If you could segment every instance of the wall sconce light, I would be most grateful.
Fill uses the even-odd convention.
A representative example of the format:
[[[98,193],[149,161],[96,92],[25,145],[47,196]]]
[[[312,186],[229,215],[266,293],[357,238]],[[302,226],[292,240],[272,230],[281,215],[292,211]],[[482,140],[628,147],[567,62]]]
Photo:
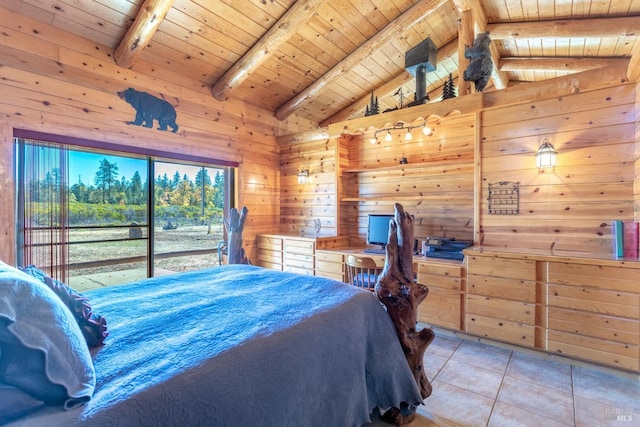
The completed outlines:
[[[302,185],[306,184],[309,177],[309,170],[307,169],[302,169],[304,170],[300,170],[297,175],[298,183],[298,184]]]
[[[536,165],[539,169],[543,168],[556,167],[556,158],[557,152],[547,138],[545,138],[536,153]]]
[[[398,122],[392,127],[380,129],[375,131],[373,136],[369,140],[372,145],[375,145],[378,141],[378,133],[385,133],[384,141],[391,142],[393,138],[390,130],[401,130],[406,129],[404,140],[408,141],[412,140],[413,136],[411,132],[413,129],[422,128],[422,131],[425,136],[432,136],[434,131],[431,127],[427,126],[426,121],[419,125],[413,126],[407,126],[402,122]]]

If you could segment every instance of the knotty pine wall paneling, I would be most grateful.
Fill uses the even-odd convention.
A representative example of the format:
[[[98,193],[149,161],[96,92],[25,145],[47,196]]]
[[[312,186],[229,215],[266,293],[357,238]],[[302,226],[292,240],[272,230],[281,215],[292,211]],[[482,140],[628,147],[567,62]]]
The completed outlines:
[[[106,142],[126,146],[135,145],[168,152],[239,162],[238,175],[239,205],[249,208],[248,222],[244,229],[244,245],[250,259],[255,256],[254,242],[256,234],[279,231],[280,197],[279,151],[276,142],[277,135],[305,131],[318,126],[296,116],[280,123],[271,112],[258,107],[236,102],[219,102],[213,98],[207,85],[200,81],[186,81],[178,68],[160,70],[140,60],[130,69],[123,69],[113,62],[111,49],[45,24],[33,21],[0,8],[0,92],[0,114],[2,118],[0,129],[0,235],[0,259],[9,263],[15,262],[15,191],[13,181],[13,129],[17,128]],[[178,133],[127,125],[135,117],[135,110],[115,93],[130,87],[167,99],[177,110]]]
[[[338,145],[336,139],[320,135],[318,138],[303,142],[282,140],[279,147],[280,153],[280,232],[284,234],[305,237],[325,237],[338,235],[337,210],[339,193],[337,175]],[[305,184],[298,184],[298,172],[304,169],[309,170],[309,176]],[[320,225],[320,230],[316,229],[316,220]]]
[[[628,84],[588,92],[488,110],[482,113],[481,167],[482,171],[481,204],[481,244],[509,249],[527,248],[534,249],[578,251],[596,255],[611,256],[611,219],[634,220],[634,181],[636,158],[634,137],[638,125],[634,113],[637,100],[635,85]],[[501,181],[520,182],[520,213],[516,215],[488,215],[488,184]],[[556,168],[539,171],[535,165],[535,153],[544,138],[548,138],[558,152]]]
[[[392,141],[385,141],[385,133],[378,133],[377,144],[371,144],[370,139],[373,134],[371,130],[341,137],[341,146],[348,150],[348,163],[341,172],[341,181],[344,186],[344,194],[339,205],[348,224],[345,230],[352,246],[363,246],[366,241],[367,218],[369,214],[393,214],[395,202],[401,203],[407,211],[415,216],[415,237],[440,236],[454,237],[458,239],[473,239],[474,185],[474,153],[475,113],[468,114],[452,113],[446,116],[431,117],[427,122],[434,130],[433,135],[425,136],[420,127],[412,130],[413,140],[407,141],[404,137],[407,130],[391,130]],[[412,119],[415,114],[408,110],[404,114]],[[402,157],[407,159],[408,164],[399,164]]]

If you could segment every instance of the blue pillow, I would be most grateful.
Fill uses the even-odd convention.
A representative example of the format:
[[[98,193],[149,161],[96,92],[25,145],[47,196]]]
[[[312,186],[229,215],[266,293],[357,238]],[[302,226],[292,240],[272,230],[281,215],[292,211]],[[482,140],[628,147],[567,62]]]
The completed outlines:
[[[0,262],[0,382],[17,388],[31,396],[47,403],[64,405],[65,409],[70,409],[89,401],[95,388],[95,371],[89,350],[79,326],[71,312],[52,290],[41,282],[15,268]]]
[[[32,265],[24,267],[18,269],[39,280],[53,290],[56,294],[74,315],[79,325],[87,343],[90,348],[102,345],[106,337],[108,336],[106,319],[99,315],[94,313],[88,299],[84,296],[61,282],[52,278],[42,271]]]

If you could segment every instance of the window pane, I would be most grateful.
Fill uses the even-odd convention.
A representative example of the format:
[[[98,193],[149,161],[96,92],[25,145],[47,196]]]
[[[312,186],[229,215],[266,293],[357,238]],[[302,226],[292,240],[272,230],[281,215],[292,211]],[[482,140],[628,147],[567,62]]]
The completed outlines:
[[[75,209],[71,206],[70,213],[70,226],[87,225],[128,225],[134,222],[141,225],[148,225],[147,210],[147,160],[142,158],[135,158],[79,151],[70,151],[69,160],[70,204],[75,204]]]
[[[179,271],[193,270],[217,265],[218,261],[216,250],[224,235],[223,214],[225,195],[225,184],[226,172],[225,168],[215,168],[167,162],[154,162],[155,182],[154,231],[155,261],[156,269]],[[201,252],[188,254],[187,251]]]
[[[148,227],[147,198],[148,194],[147,171],[147,159],[84,151],[70,151],[69,158],[69,283],[80,289],[89,288],[95,284],[106,285],[123,283],[147,277]]]

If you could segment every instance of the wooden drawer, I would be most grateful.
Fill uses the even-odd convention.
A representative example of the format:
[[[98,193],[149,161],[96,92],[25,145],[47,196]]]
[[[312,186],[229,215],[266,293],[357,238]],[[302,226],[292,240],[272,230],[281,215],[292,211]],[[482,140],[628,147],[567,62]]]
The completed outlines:
[[[417,282],[421,284],[426,285],[430,290],[433,288],[441,288],[459,291],[462,289],[462,279],[458,277],[442,276],[422,273],[418,273],[417,278]]]
[[[591,313],[559,308],[548,307],[548,328],[560,331],[582,335],[602,339],[635,345],[640,345],[640,321],[636,320],[626,319],[601,314]]]
[[[568,308],[578,310],[623,317],[633,319],[640,319],[640,295],[600,289],[592,287],[582,286],[570,286],[564,285],[548,284],[547,288],[548,306]]]
[[[312,263],[315,258],[313,254],[303,253],[285,252],[284,257],[285,261],[307,261]]]
[[[534,303],[536,302],[536,282],[529,281],[527,280],[479,275],[473,274],[467,275],[467,291],[474,294],[520,301]]]
[[[568,356],[575,357],[579,359],[593,361],[608,365],[636,371],[640,370],[640,348],[637,346],[631,346],[621,343],[559,331],[552,330],[548,330],[547,350]]]
[[[282,264],[282,252],[279,252],[267,250],[259,250],[258,253],[258,258],[259,262],[264,263],[271,263]]]
[[[468,274],[472,274],[497,277],[503,277],[527,280],[532,281],[536,281],[536,261],[531,260],[503,258],[476,256],[468,256]]]
[[[474,314],[475,315],[467,315],[467,320],[466,324],[467,332],[474,335],[480,336],[525,346],[531,347],[535,347],[535,336],[536,326],[529,324],[506,321],[493,317]]]
[[[462,265],[446,264],[423,262],[415,263],[415,270],[417,273],[417,282],[425,285],[429,287],[436,287],[449,289],[459,291],[462,289],[462,280],[463,269]]]
[[[256,242],[258,249],[270,250],[275,251],[282,251],[283,245],[283,240],[280,238],[270,237],[258,235],[256,238]]]
[[[501,319],[505,321],[535,325],[535,317],[536,305],[529,303],[499,299],[490,297],[467,294],[467,320],[470,316],[479,315]]]
[[[314,270],[314,258],[312,255],[289,253],[285,253],[285,265],[289,266],[296,267],[304,268]]]
[[[631,293],[640,294],[640,287],[638,286],[640,270],[631,268],[627,268],[581,264],[553,262],[548,262],[548,282],[551,283],[593,287]]]
[[[430,324],[452,329],[457,331],[461,330],[461,292],[453,290],[434,287],[430,287],[428,295],[419,306],[418,311],[418,320]]]
[[[284,242],[284,248],[285,252],[290,253],[294,253],[313,254],[315,249],[315,245],[313,241],[307,240],[302,240],[286,238]]]
[[[322,251],[324,250],[316,250],[316,260],[328,263],[335,263],[342,264],[344,261],[344,255],[341,253]]]
[[[463,266],[454,264],[443,264],[427,262],[416,262],[415,270],[418,275],[423,274],[435,275],[442,276],[461,278],[463,273]]]

